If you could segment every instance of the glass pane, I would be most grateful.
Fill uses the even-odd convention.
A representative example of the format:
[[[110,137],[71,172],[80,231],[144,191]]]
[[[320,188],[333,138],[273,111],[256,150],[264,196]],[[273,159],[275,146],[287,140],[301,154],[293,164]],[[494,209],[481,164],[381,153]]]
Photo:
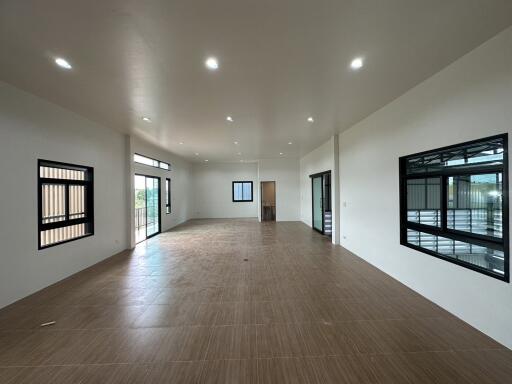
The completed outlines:
[[[42,198],[41,202],[42,216],[42,223],[44,224],[63,221],[66,220],[66,203],[65,201],[66,193],[65,185],[57,184],[42,184]]]
[[[146,233],[148,237],[154,234],[159,232],[159,183],[157,178],[146,177],[146,193],[147,215],[147,226]]]
[[[501,277],[505,275],[504,252],[464,242],[448,239],[446,238],[412,230],[407,230],[407,239],[408,243],[440,254],[443,256],[455,259],[467,264],[477,266]]]
[[[502,196],[502,173],[491,173],[489,174],[457,176],[448,178],[448,203],[447,224],[448,228],[478,234],[500,238],[503,236],[502,207],[503,203]]]
[[[234,183],[234,199],[235,201],[239,201],[242,200],[243,196],[243,190],[242,183]]]
[[[169,170],[170,167],[168,163],[162,162],[161,161],[159,165],[161,169]]]
[[[441,194],[441,182],[440,178],[426,178],[422,179],[415,179],[407,180],[407,221],[440,227],[441,225],[441,218],[440,214],[441,206],[440,200]]]
[[[323,213],[322,206],[322,176],[318,177],[314,177],[312,180],[313,186],[313,192],[312,196],[313,202],[313,216],[312,220],[314,228],[318,230],[323,231],[322,218]]]
[[[76,219],[85,217],[85,210],[86,204],[85,200],[86,192],[86,187],[81,185],[69,185],[69,191],[68,195],[69,203],[69,219]]]
[[[39,176],[42,178],[67,179],[68,180],[85,180],[86,172],[85,170],[73,169],[58,167],[54,167],[47,165],[43,165],[39,167]]]
[[[79,224],[70,226],[42,231],[40,241],[40,246],[43,247],[84,236],[90,232],[87,228],[87,224]]]
[[[158,161],[156,160],[151,159],[147,157],[136,154],[134,154],[134,161],[138,163],[148,165],[154,167],[159,167]]]
[[[433,151],[423,155],[413,156],[407,158],[406,163],[407,174],[415,174],[429,172],[433,172],[449,168],[468,168],[503,165],[504,143],[503,137],[493,139],[485,140],[470,144],[464,144],[445,150]]]
[[[135,234],[136,242],[140,242],[146,238],[146,184],[145,177],[137,175],[135,177]]]
[[[169,195],[170,184],[170,180],[168,179],[166,179],[166,205],[170,204],[169,203],[169,199],[170,193]]]
[[[243,200],[248,201],[252,200],[252,184],[250,183],[243,183]]]

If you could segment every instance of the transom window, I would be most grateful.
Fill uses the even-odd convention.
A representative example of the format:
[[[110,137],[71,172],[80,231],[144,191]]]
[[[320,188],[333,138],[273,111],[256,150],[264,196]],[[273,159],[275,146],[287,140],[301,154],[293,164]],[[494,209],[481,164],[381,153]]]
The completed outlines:
[[[400,189],[401,244],[508,282],[509,278],[508,213],[508,138],[505,134],[430,151],[400,158]]]
[[[253,181],[232,181],[232,202],[253,202]]]
[[[171,168],[169,163],[150,158],[142,155],[136,154],[134,154],[134,162],[141,164],[147,165],[153,167],[162,169],[166,170],[170,170]]]
[[[38,205],[39,249],[45,248],[80,238],[92,235],[94,231],[93,186],[93,168],[44,160],[38,160],[38,185],[39,193]]]

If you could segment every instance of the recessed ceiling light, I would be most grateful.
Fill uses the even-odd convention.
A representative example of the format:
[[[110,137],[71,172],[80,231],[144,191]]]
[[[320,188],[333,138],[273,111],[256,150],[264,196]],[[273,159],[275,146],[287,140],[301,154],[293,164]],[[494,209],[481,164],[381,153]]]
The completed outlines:
[[[58,57],[56,58],[55,59],[55,63],[62,68],[67,69],[72,69],[72,67],[70,63],[66,60],[64,58]]]
[[[183,142],[179,142],[180,146],[181,145],[185,144]]]
[[[279,155],[284,155],[284,153],[280,152]]]
[[[239,144],[238,141],[234,141],[234,144],[237,145]]]
[[[240,162],[243,162],[245,160],[241,159]]]
[[[209,57],[205,62],[206,67],[211,70],[217,70],[219,66],[217,58],[213,57]]]
[[[226,119],[228,122],[233,122],[234,121],[232,117],[231,116],[227,116]]]
[[[196,151],[195,156],[199,156],[199,152],[198,154]]]
[[[293,143],[292,142],[288,142],[288,145],[292,145]]]
[[[240,156],[240,155],[243,153],[239,152],[236,154]]]
[[[210,160],[206,159],[203,161],[207,162]]]
[[[310,116],[310,117],[307,118],[307,121],[311,123],[315,122],[314,121],[314,118]]]
[[[364,63],[364,61],[362,57],[357,57],[352,60],[350,66],[353,70],[357,70],[363,67]]]
[[[148,117],[142,117],[142,120],[149,123],[150,121],[151,123],[151,119]]]

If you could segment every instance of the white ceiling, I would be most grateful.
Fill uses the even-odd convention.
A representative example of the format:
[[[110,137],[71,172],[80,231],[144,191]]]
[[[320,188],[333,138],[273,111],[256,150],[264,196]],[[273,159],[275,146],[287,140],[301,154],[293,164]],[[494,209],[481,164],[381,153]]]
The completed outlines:
[[[327,140],[333,133],[344,130],[512,24],[512,0],[180,0],[1,0],[0,5],[0,79],[65,107],[106,126],[138,135],[192,160],[234,161],[285,156],[299,157]],[[221,66],[215,73],[205,69],[204,60],[211,55],[218,57]],[[365,67],[357,73],[349,69],[350,60],[356,56],[365,57]],[[62,56],[71,62],[73,69],[66,71],[54,66],[54,56]],[[305,120],[310,114],[316,119],[312,125]],[[142,122],[141,116],[149,116],[153,123]],[[234,124],[225,120],[227,115],[233,116]]]

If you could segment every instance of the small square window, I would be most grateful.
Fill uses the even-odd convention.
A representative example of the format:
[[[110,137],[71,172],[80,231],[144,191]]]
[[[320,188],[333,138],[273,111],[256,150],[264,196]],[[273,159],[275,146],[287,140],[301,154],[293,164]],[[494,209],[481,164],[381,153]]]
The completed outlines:
[[[253,181],[232,181],[232,202],[253,202]]]

